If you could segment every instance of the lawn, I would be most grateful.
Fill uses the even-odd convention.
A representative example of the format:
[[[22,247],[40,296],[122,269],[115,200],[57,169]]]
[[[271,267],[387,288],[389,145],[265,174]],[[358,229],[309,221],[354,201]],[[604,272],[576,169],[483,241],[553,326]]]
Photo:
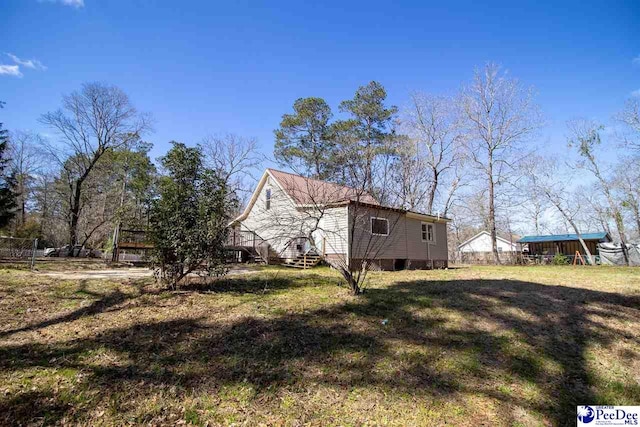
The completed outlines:
[[[575,425],[576,404],[640,405],[640,269],[595,267],[543,266],[535,267],[483,267],[371,274],[365,295],[351,297],[335,273],[324,267],[305,271],[270,268],[172,292],[159,289],[150,280],[60,280],[17,269],[0,270],[0,424],[84,424],[97,425],[144,424],[249,425]]]

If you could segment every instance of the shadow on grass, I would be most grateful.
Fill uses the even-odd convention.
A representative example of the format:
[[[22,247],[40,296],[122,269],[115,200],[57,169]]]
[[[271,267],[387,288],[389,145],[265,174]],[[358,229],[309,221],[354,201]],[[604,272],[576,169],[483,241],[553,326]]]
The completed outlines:
[[[416,396],[483,396],[503,402],[501,417],[507,425],[516,421],[513,410],[518,407],[538,413],[556,425],[573,424],[577,404],[609,404],[593,393],[594,379],[588,368],[585,353],[588,345],[607,345],[621,339],[638,341],[637,337],[593,318],[640,324],[640,298],[611,293],[509,280],[465,280],[442,282],[421,281],[401,282],[384,289],[369,289],[361,299],[304,313],[287,314],[272,318],[247,317],[213,324],[205,318],[141,323],[125,328],[113,329],[90,339],[78,339],[55,345],[29,344],[0,346],[0,372],[17,372],[34,367],[78,370],[84,372],[77,387],[92,396],[91,406],[133,387],[141,397],[171,386],[185,394],[194,390],[216,390],[228,384],[251,385],[255,397],[268,395],[282,388],[304,390],[316,383],[347,390],[357,387]],[[42,416],[53,422],[62,418],[83,416],[59,395],[26,392],[0,398],[0,422],[30,422]],[[207,292],[262,292],[264,280],[250,278],[230,278],[195,290]],[[530,382],[541,390],[541,399],[528,399],[500,388],[518,381]],[[93,364],[89,355],[104,352],[123,355],[124,364]],[[639,401],[639,389],[622,385],[615,398]],[[271,280],[269,289],[288,289],[299,285],[288,279]],[[389,319],[386,327],[380,320]]]
[[[75,293],[85,294],[96,299],[87,306],[74,310],[69,313],[29,325],[4,331],[0,331],[0,339],[7,337],[20,332],[31,331],[42,329],[52,325],[71,322],[87,316],[93,315],[110,310],[114,310],[116,306],[120,305],[128,300],[135,299],[144,294],[157,294],[160,290],[155,290],[151,291],[145,290],[143,284],[137,283],[137,293],[125,293],[118,289],[106,294],[91,291],[87,289],[87,280],[81,280]],[[68,299],[77,299],[70,296]],[[136,284],[136,282],[131,283]]]
[[[289,277],[279,276],[277,273],[270,276],[260,275],[253,275],[250,273],[239,277],[228,276],[217,279],[206,279],[204,280],[194,279],[187,283],[180,286],[180,291],[188,291],[204,293],[223,293],[246,294],[263,294],[272,291],[276,291],[296,288],[300,288],[309,286],[308,280],[293,280]]]

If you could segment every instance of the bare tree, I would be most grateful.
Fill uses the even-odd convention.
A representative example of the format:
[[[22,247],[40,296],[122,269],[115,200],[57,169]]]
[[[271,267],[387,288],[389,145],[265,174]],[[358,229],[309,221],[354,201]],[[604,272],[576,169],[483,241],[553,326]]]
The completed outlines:
[[[640,237],[640,170],[637,164],[637,160],[633,158],[625,158],[618,166],[613,181],[613,185],[619,194],[621,199],[621,204],[622,208],[627,210],[631,214],[636,230],[636,236]]]
[[[139,113],[132,105],[127,95],[117,87],[100,83],[85,83],[79,92],[74,92],[63,97],[62,109],[42,115],[40,121],[55,130],[60,137],[59,145],[47,145],[48,151],[64,171],[63,175],[68,189],[69,208],[68,217],[69,243],[71,248],[78,243],[78,225],[84,204],[85,192],[83,186],[98,163],[106,152],[124,146],[129,142],[139,140],[141,135],[149,129],[149,117]]]
[[[442,201],[442,216],[447,217],[453,206],[461,200],[460,192],[463,188],[468,186],[469,183],[464,171],[465,167],[464,159],[462,158],[454,165],[453,172],[449,176],[447,189]]]
[[[640,153],[640,100],[637,98],[633,98],[628,100],[623,110],[617,115],[617,119],[628,127],[630,133],[624,136],[623,139],[627,146]]]
[[[577,148],[578,152],[582,159],[578,164],[578,166],[587,170],[597,179],[598,185],[602,193],[605,197],[609,206],[610,212],[616,226],[621,243],[623,253],[626,263],[629,263],[628,255],[626,245],[626,235],[624,221],[620,206],[612,190],[611,183],[604,175],[597,159],[595,150],[601,143],[600,131],[603,129],[603,126],[590,120],[584,119],[578,119],[567,123],[571,134],[569,138],[569,145]]]
[[[610,222],[611,218],[607,202],[603,198],[601,193],[593,192],[593,188],[589,186],[578,186],[574,191],[575,199],[582,200],[588,209],[588,212],[586,216],[583,220],[585,222],[592,220],[595,226],[612,235]]]
[[[10,165],[15,177],[18,209],[18,213],[17,218],[19,226],[24,226],[27,219],[27,205],[30,199],[32,188],[38,172],[42,168],[43,159],[41,151],[41,147],[43,143],[43,138],[37,133],[25,131],[15,131],[10,134],[9,156],[11,160]]]
[[[465,138],[460,111],[456,99],[415,93],[411,97],[410,107],[405,110],[401,118],[401,131],[409,136],[409,140],[401,147],[403,152],[400,158],[400,170],[402,174],[403,193],[408,197],[410,208],[422,207],[422,201],[426,198],[424,205],[427,213],[433,213],[434,204],[445,174],[454,168],[459,161],[462,153],[461,147]],[[452,188],[458,188],[455,184]]]
[[[539,235],[541,234],[542,219],[544,214],[546,210],[546,204],[543,198],[537,196],[537,192],[531,195],[530,202],[530,208],[526,210],[530,219],[533,223],[536,234]]]
[[[537,156],[530,160],[527,175],[528,179],[523,187],[523,191],[533,191],[538,197],[546,199],[551,205],[555,207],[562,217],[574,231],[589,261],[589,265],[594,265],[594,259],[588,247],[582,237],[577,218],[580,212],[580,205],[571,202],[570,197],[572,193],[566,187],[567,183],[572,181],[568,178],[563,180],[557,162]]]
[[[466,152],[473,163],[487,180],[489,229],[491,237],[495,262],[500,262],[497,246],[496,215],[496,187],[502,184],[521,159],[526,156],[522,151],[522,143],[534,133],[541,123],[541,117],[537,106],[534,102],[534,94],[532,89],[522,87],[518,81],[508,77],[496,64],[487,64],[483,70],[476,70],[473,82],[463,89],[462,106],[469,133],[469,140]]]
[[[264,160],[258,149],[257,139],[253,138],[247,138],[230,133],[222,135],[210,135],[204,138],[200,145],[203,150],[205,164],[218,173],[225,183],[230,193],[236,197],[241,207],[245,205],[257,180],[256,176]]]
[[[398,205],[404,208],[412,210],[418,210],[422,208],[429,193],[429,187],[431,182],[428,168],[422,152],[417,141],[406,138],[401,138],[395,148],[395,160],[392,165],[391,172],[395,196]]]

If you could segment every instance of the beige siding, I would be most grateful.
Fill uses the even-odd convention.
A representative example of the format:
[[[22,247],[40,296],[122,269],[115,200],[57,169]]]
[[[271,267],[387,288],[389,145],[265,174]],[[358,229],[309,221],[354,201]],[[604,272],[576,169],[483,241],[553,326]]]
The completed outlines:
[[[347,206],[340,206],[338,207],[328,208],[322,211],[319,217],[317,230],[314,231],[313,236],[316,245],[321,252],[324,248],[325,254],[340,254],[346,256],[348,249],[348,210]]]
[[[405,214],[383,209],[352,207],[350,209],[352,219],[356,221],[354,240],[352,244],[351,258],[356,259],[366,258],[371,259],[398,259],[421,260],[448,260],[447,242],[446,223],[434,222],[435,242],[428,244],[422,241],[421,230],[421,220],[411,218],[407,218]],[[384,236],[371,235],[370,221],[371,217],[377,217],[386,218],[389,222],[389,236]]]
[[[406,244],[406,232],[405,228],[406,222],[405,216],[397,212],[386,209],[378,209],[352,205],[350,208],[350,220],[355,222],[354,236],[351,245],[351,258],[364,258],[371,259],[394,258],[406,258],[407,249]],[[371,217],[382,218],[388,220],[389,236],[373,235],[371,232]]]
[[[424,221],[407,217],[407,233],[408,255],[408,259],[431,260],[448,260],[448,255],[446,225],[445,223]],[[434,224],[435,241],[429,243],[422,241],[421,225],[423,222]]]
[[[242,229],[253,231],[259,236],[270,244],[276,252],[281,252],[285,250],[288,243],[292,238],[306,235],[307,230],[305,226],[305,215],[296,209],[296,207],[288,196],[277,184],[270,176],[261,189],[255,203],[241,225]],[[270,209],[266,209],[266,195],[267,189],[271,189],[271,204]]]
[[[255,203],[241,224],[242,229],[252,231],[268,242],[275,251],[283,258],[294,258],[300,251],[296,250],[296,244],[304,245],[304,239],[296,239],[300,237],[308,237],[313,230],[312,235],[319,250],[321,251],[323,238],[327,240],[327,250],[331,250],[335,253],[346,253],[346,227],[347,220],[346,207],[329,208],[321,211],[312,207],[304,209],[298,208],[273,178],[269,177],[260,189]],[[270,208],[266,209],[266,193],[269,188],[271,192],[271,201]]]
[[[291,257],[295,255],[288,243],[293,239],[311,235],[319,251],[324,250],[328,256],[348,258],[352,260],[363,259],[390,260],[401,259],[421,261],[430,260],[447,260],[447,236],[445,223],[434,222],[436,241],[430,244],[421,240],[421,220],[408,217],[406,214],[387,209],[353,205],[329,208],[319,211],[314,208],[300,209],[295,204],[272,177],[262,181],[254,203],[241,224],[242,229],[252,231],[269,243],[275,252],[285,257]],[[389,235],[372,235],[371,230],[371,217],[382,218],[388,221]],[[271,207],[266,210],[266,192],[271,189]],[[351,226],[355,223],[353,239],[351,235]]]

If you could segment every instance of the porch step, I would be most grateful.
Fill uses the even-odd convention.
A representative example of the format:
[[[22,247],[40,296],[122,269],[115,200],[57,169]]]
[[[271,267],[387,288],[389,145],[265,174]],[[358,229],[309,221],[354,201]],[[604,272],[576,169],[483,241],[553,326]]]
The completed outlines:
[[[283,263],[284,266],[288,267],[306,269],[311,268],[317,265],[323,258],[319,255],[313,254],[309,254],[305,256],[301,255],[294,259],[290,261]]]

